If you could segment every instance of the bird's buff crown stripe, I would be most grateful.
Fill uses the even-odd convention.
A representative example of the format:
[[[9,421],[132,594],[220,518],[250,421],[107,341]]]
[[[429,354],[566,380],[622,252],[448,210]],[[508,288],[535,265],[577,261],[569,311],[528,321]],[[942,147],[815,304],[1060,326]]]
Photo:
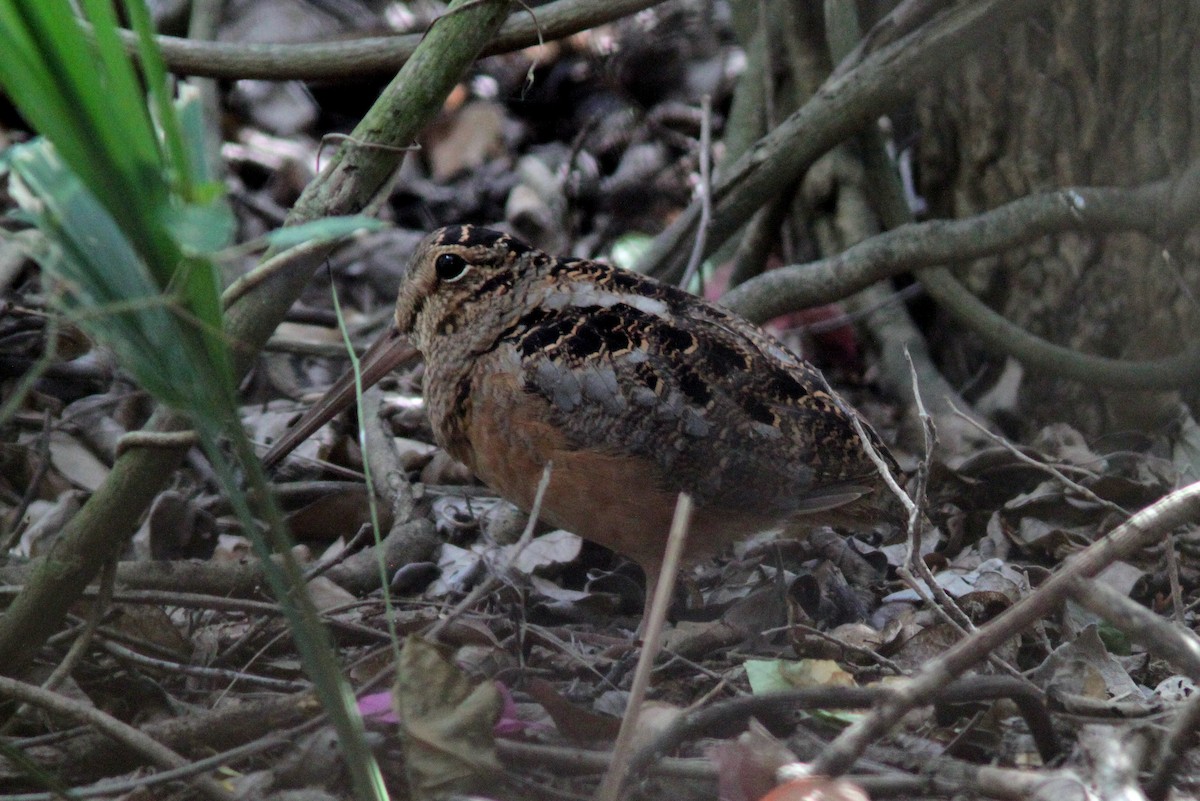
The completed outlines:
[[[519,253],[531,250],[529,246],[508,234],[492,229],[469,225],[459,225],[443,227],[438,233],[434,241],[434,246],[456,245],[466,247],[481,247],[488,248],[505,247],[511,251]]]

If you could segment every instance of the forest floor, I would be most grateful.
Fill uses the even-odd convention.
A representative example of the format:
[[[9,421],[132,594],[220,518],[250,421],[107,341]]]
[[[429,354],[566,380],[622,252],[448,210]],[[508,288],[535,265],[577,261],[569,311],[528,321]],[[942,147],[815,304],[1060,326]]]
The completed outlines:
[[[1199,453],[1186,442],[1146,436],[1091,443],[1063,421],[1009,426],[1020,442],[983,432],[928,446],[917,416],[877,389],[874,344],[842,304],[772,320],[768,330],[822,368],[890,444],[925,515],[919,536],[882,525],[867,534],[821,529],[803,542],[758,537],[682,572],[638,729],[639,798],[764,799],[781,765],[812,762],[903,678],[957,658],[937,693],[894,725],[826,793],[855,797],[1026,797],[1060,792],[1105,795],[1164,769],[1178,799],[1200,793],[1200,763],[1173,726],[1194,691],[1200,538],[1194,526],[1156,536],[1151,545],[1100,563],[1100,573],[993,643],[987,627],[1036,608],[1054,571],[1187,482]],[[391,712],[396,661],[422,665],[420,692],[492,682],[501,710],[488,745],[447,733],[439,770],[491,770],[480,797],[571,799],[591,796],[625,712],[641,646],[635,638],[645,579],[633,563],[564,531],[546,531],[518,548],[526,520],[433,443],[417,366],[394,374],[365,405],[383,420],[361,440],[347,416],[320,430],[274,473],[274,485],[364,715],[393,797],[406,797],[414,757]],[[390,319],[398,277],[417,241],[438,225],[469,222],[508,228],[546,251],[629,264],[695,195],[701,152],[701,95],[711,96],[713,140],[718,142],[742,55],[725,23],[670,5],[542,48],[481,60],[406,162],[382,215],[391,227],[340,247],[278,331],[244,386],[244,424],[266,446],[347,366],[330,291],[334,286],[354,344],[367,346]],[[27,680],[43,682],[85,628],[91,641],[56,691],[131,724],[209,768],[231,791],[246,797],[349,797],[331,729],[323,726],[284,619],[264,588],[250,543],[197,450],[152,506],[112,576],[75,608],[68,629],[45,646]],[[101,346],[71,339],[68,326],[52,363],[5,428],[0,443],[0,526],[5,552],[0,597],[11,598],[66,522],[109,476],[120,436],[144,425],[152,406]],[[321,134],[347,131],[383,85],[330,86],[241,82],[221,87],[223,152],[243,240],[278,227],[322,157]],[[110,783],[113,797],[153,798],[191,794],[186,777],[160,786],[136,756],[67,717],[26,711],[6,731],[8,744],[73,788]],[[6,393],[44,350],[44,288],[30,262],[0,258],[0,376]],[[360,442],[389,450],[399,469],[379,502],[378,532],[372,529]],[[296,24],[277,3],[263,3],[224,33],[254,41]],[[0,762],[0,792],[43,790],[25,763]],[[818,246],[793,233],[770,265],[803,262],[821,255]],[[703,292],[715,300],[729,277],[719,259],[705,270]],[[1011,420],[1020,410],[1003,386],[988,398]],[[1151,629],[1127,607],[1128,598],[1167,628]],[[816,797],[811,785],[797,785],[771,799]],[[0,116],[0,137],[21,138],[16,122]],[[760,704],[764,692],[790,693]]]

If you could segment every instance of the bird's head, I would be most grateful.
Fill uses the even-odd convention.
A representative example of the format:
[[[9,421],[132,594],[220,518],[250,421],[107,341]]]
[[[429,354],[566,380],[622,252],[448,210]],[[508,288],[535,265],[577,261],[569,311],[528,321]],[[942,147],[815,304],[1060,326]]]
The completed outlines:
[[[507,234],[485,228],[463,225],[440,228],[425,238],[414,253],[398,292],[395,315],[396,328],[400,333],[409,336],[417,347],[424,350],[437,338],[452,335],[468,327],[478,327],[481,315],[497,315],[512,301],[515,285],[524,274],[535,271],[535,265],[526,263],[542,254]]]

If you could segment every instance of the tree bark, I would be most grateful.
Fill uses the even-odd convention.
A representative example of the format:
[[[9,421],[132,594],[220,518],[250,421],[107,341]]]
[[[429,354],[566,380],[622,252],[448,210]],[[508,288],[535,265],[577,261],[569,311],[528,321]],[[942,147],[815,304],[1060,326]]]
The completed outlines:
[[[936,218],[974,215],[1028,194],[1071,185],[1130,186],[1175,175],[1200,149],[1200,7],[1198,3],[1134,3],[1123,0],[1052,0],[1045,11],[1006,32],[1004,46],[968,56],[957,70],[930,84],[918,97],[920,189]],[[994,259],[980,260],[961,276],[975,292],[1016,323],[1049,340],[1089,353],[1135,359],[1161,358],[1177,352],[1200,332],[1200,230],[1194,227],[1186,236],[1159,240],[1135,233],[1101,236],[1069,234],[1049,237]],[[1098,392],[1097,388],[1029,372],[1021,394],[1022,414],[1033,424],[1065,419],[1091,435],[1130,429],[1154,431],[1177,414],[1179,394]],[[982,356],[969,337],[951,337],[944,361],[961,365],[957,379],[966,383]],[[1196,400],[1196,390],[1186,389],[1184,399]]]

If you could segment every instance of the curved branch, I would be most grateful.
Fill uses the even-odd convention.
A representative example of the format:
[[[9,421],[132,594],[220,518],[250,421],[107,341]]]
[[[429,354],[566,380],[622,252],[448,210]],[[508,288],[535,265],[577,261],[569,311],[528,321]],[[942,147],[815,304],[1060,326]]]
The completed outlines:
[[[902,226],[855,246],[834,257],[807,264],[787,267],[757,277],[728,292],[721,302],[757,322],[795,309],[835,301],[876,281],[914,270],[932,297],[997,351],[1016,357],[1030,367],[1054,372],[1062,377],[1126,389],[1174,389],[1200,376],[1200,342],[1174,356],[1155,361],[1133,361],[1086,355],[1049,342],[1020,328],[992,310],[965,288],[942,265],[983,257],[1053,234],[1069,231],[1111,232],[1118,230],[1137,230],[1159,238],[1188,228],[1200,213],[1200,162],[1194,162],[1178,177],[1131,188],[1070,188],[1023,198],[977,216],[956,220],[938,220]]]
[[[754,278],[727,292],[721,302],[752,320],[761,321],[800,308],[836,301],[877,281],[906,272],[985,257],[1052,234],[1074,231],[1106,233],[1116,230],[1137,230],[1160,237],[1185,228],[1200,212],[1200,161],[1192,163],[1178,178],[1159,181],[1132,188],[1069,188],[1025,197],[972,217],[907,224],[871,238],[830,258],[774,270]]]
[[[426,34],[407,34],[320,43],[257,44],[201,41],[169,36],[156,37],[169,69],[179,74],[228,79],[298,80],[338,82],[358,79],[366,75],[395,73],[412,55]],[[657,4],[663,0],[610,0],[600,3],[589,0],[558,0],[533,11],[521,10],[512,15],[483,51],[482,55],[505,53],[567,36],[637,12]],[[126,31],[124,38],[127,47],[137,47],[133,34]]]
[[[448,16],[430,30],[414,57],[407,62],[319,176],[306,187],[288,219],[293,224],[321,216],[360,213],[387,186],[407,146],[462,77],[508,13],[509,2],[467,2],[461,11]],[[130,449],[118,457],[105,481],[64,528],[48,553],[39,559],[27,587],[0,617],[0,674],[12,674],[27,665],[105,560],[115,554],[142,514],[181,462],[184,450],[158,447]],[[239,346],[234,353],[237,369],[243,374],[302,289],[332,243],[291,264],[289,270],[275,272],[231,305],[226,316],[226,335]],[[184,429],[189,422],[182,415],[160,406],[144,430],[162,433]]]
[[[723,168],[712,193],[713,213],[704,256],[710,255],[741,227],[767,200],[793,182],[826,151],[860,131],[942,73],[958,65],[963,55],[1003,41],[996,33],[1044,5],[1040,0],[984,0],[954,6],[916,31],[868,56],[861,64],[848,73],[831,77],[806,104],[786,119],[733,164]],[[655,241],[639,265],[642,271],[673,282],[680,276],[700,217],[700,203],[694,202]]]
[[[1200,341],[1193,342],[1177,354],[1159,360],[1130,360],[1086,354],[1048,341],[1023,329],[993,310],[975,296],[944,267],[919,271],[917,276],[932,297],[960,323],[974,331],[989,349],[1002,355],[1010,355],[1030,369],[1054,373],[1057,377],[1112,389],[1135,390],[1173,390],[1194,382],[1200,375]]]

